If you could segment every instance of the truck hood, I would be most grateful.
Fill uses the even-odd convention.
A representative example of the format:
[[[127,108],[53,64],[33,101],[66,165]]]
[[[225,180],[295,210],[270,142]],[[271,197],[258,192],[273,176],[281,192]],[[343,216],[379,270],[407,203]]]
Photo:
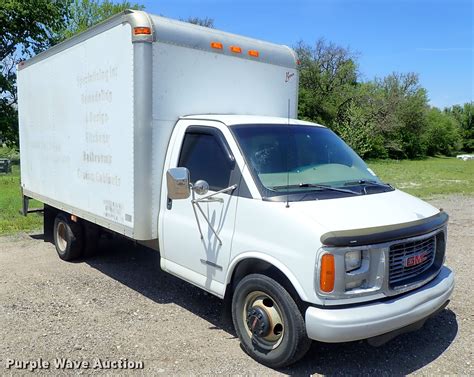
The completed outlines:
[[[398,190],[389,192],[336,199],[313,201],[293,202],[289,205],[302,217],[319,224],[323,232],[334,232],[352,230],[363,230],[368,228],[377,229],[390,226],[409,223],[414,224],[422,223],[426,219],[440,214],[440,210],[417,198]],[[435,225],[441,222],[437,221]]]

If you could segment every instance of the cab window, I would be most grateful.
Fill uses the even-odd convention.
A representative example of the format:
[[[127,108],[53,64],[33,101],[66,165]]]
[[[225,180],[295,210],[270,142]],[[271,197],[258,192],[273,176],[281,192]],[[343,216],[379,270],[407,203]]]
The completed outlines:
[[[191,183],[201,179],[207,181],[211,190],[216,191],[229,187],[229,183],[232,169],[229,158],[225,153],[221,141],[213,133],[207,133],[188,131],[185,135],[181,150],[178,166],[187,168],[190,172]]]

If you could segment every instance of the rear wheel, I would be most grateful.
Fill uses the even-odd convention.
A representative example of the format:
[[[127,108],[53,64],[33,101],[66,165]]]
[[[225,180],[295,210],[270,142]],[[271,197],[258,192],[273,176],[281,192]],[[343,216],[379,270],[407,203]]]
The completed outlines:
[[[59,213],[56,217],[54,223],[54,231],[53,229],[55,247],[58,254],[61,259],[68,261],[78,258],[82,254],[83,244],[83,230],[79,223],[73,222],[65,213]]]
[[[264,275],[254,274],[247,276],[240,281],[235,290],[232,302],[232,315],[235,329],[246,352],[253,358],[259,362],[270,367],[277,368],[289,365],[300,359],[309,349],[311,342],[307,337],[305,329],[304,319],[295,302],[288,292],[276,281]]]

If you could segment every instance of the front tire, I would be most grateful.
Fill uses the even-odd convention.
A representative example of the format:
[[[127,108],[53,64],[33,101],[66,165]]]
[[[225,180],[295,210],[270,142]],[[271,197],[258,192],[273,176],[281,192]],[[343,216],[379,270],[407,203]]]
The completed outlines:
[[[59,257],[63,260],[70,261],[75,259],[81,256],[83,248],[83,231],[81,225],[69,219],[67,215],[63,213],[59,213],[55,218],[53,231],[55,247]]]
[[[276,368],[287,366],[297,361],[305,355],[311,344],[311,340],[307,338],[303,316],[294,300],[286,290],[276,281],[264,275],[252,274],[243,278],[238,284],[235,290],[232,301],[232,316],[235,329],[245,351],[255,360],[269,367]]]

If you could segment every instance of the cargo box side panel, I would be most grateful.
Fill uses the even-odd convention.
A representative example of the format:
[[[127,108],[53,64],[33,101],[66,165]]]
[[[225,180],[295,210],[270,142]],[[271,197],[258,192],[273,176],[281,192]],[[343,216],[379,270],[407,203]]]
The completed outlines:
[[[18,74],[21,166],[21,182],[25,192],[47,203],[58,206],[110,228],[132,236],[134,223],[133,166],[133,47],[131,39],[131,28],[129,24],[121,24],[22,69]]]

